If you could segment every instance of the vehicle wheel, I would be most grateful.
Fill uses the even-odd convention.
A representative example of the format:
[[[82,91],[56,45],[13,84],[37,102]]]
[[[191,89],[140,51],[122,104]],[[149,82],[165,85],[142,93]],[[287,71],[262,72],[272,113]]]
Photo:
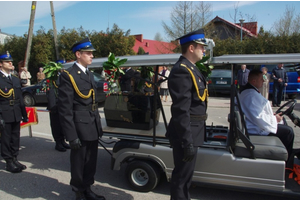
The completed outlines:
[[[33,95],[28,94],[24,94],[23,97],[24,102],[25,106],[34,106],[35,105],[35,101],[33,97],[31,96]]]
[[[154,189],[157,185],[160,179],[160,173],[157,166],[152,163],[148,161],[134,161],[130,163],[129,163],[126,169],[126,175],[129,182],[132,188],[137,191],[142,192],[148,192]]]

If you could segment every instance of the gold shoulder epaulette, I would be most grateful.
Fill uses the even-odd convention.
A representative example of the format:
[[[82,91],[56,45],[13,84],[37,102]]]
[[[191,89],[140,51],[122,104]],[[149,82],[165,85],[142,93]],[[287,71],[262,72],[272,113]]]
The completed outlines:
[[[92,100],[93,98],[93,103],[95,103],[95,92],[93,88],[91,89],[90,90],[88,94],[89,95],[86,95],[82,94],[78,88],[78,86],[77,86],[75,81],[72,75],[66,70],[64,70],[65,74],[66,72],[69,77],[73,87],[75,91],[78,95],[79,96],[84,99],[86,99],[90,98],[93,93],[93,95]]]
[[[13,76],[17,77],[18,79],[18,76],[14,74],[10,74]]]
[[[180,66],[187,67],[185,64],[181,63]]]

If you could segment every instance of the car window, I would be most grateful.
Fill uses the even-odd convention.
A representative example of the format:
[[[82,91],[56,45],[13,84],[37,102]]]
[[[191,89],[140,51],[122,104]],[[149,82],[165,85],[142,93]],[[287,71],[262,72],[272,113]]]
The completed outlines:
[[[211,78],[212,77],[231,77],[231,71],[229,70],[212,70]]]
[[[92,72],[94,76],[94,80],[97,82],[100,81],[104,81],[105,79],[101,74],[94,72]]]

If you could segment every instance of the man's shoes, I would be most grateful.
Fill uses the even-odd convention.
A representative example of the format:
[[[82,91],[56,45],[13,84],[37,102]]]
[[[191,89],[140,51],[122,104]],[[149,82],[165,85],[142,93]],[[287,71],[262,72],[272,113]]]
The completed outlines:
[[[80,191],[76,192],[75,193],[76,197],[75,200],[87,200],[83,192],[78,192]]]
[[[25,170],[27,168],[26,165],[20,163],[17,159],[17,157],[13,157],[13,162],[17,167],[23,169],[21,170]]]
[[[105,200],[105,197],[100,195],[95,194],[89,187],[84,193],[85,196],[87,200]]]
[[[282,105],[278,104],[275,106],[279,107]]]
[[[276,104],[272,104],[272,107],[277,107],[277,105]]]
[[[70,148],[69,144],[64,141],[66,140],[62,140],[62,146],[66,149],[70,149]]]
[[[16,166],[12,159],[7,159],[6,162],[6,171],[8,171],[12,173],[17,173],[22,172],[22,169],[21,168]]]
[[[57,141],[55,147],[56,150],[61,152],[65,152],[66,150],[66,149],[60,141]]]

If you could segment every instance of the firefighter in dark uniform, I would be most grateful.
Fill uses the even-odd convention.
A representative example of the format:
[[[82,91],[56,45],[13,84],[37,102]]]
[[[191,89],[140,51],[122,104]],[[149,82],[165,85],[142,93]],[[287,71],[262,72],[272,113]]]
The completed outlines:
[[[207,45],[203,30],[200,29],[190,33],[179,38],[182,52],[181,56],[172,69],[168,79],[168,87],[172,100],[171,113],[172,117],[168,126],[166,136],[168,138],[173,149],[174,168],[172,173],[171,184],[171,200],[189,200],[190,198],[189,191],[196,162],[197,148],[202,145],[205,138],[205,121],[207,117],[206,111],[207,107],[206,102],[208,94],[206,87],[206,82],[205,78],[194,64],[198,61],[201,60],[205,51],[203,47]]]
[[[62,152],[66,152],[67,149],[70,149],[70,145],[65,142],[65,137],[62,131],[62,129],[59,118],[57,103],[58,101],[58,91],[59,81],[57,80],[58,81],[53,81],[52,84],[49,84],[49,90],[47,90],[47,102],[48,100],[47,110],[49,110],[50,125],[51,129],[52,135],[55,141],[55,150]]]
[[[20,121],[27,122],[28,120],[26,111],[22,96],[20,79],[14,75],[10,74],[13,67],[12,62],[13,60],[10,54],[7,52],[0,54],[0,118],[2,130],[1,130],[1,156],[5,159],[6,163],[6,170],[13,173],[21,172],[22,170],[26,169],[26,166],[20,163],[17,159],[19,153],[20,139]]]
[[[96,194],[92,191],[90,187],[94,182],[94,177],[96,170],[98,147],[98,138],[102,136],[102,128],[97,103],[96,85],[92,74],[88,70],[87,66],[92,63],[94,48],[88,37],[72,46],[72,50],[76,57],[76,61],[73,66],[63,71],[59,77],[60,83],[58,93],[58,109],[63,132],[69,142],[71,149],[70,159],[71,165],[71,177],[70,184],[76,195],[76,200],[83,200],[87,199],[104,200],[104,197]]]

